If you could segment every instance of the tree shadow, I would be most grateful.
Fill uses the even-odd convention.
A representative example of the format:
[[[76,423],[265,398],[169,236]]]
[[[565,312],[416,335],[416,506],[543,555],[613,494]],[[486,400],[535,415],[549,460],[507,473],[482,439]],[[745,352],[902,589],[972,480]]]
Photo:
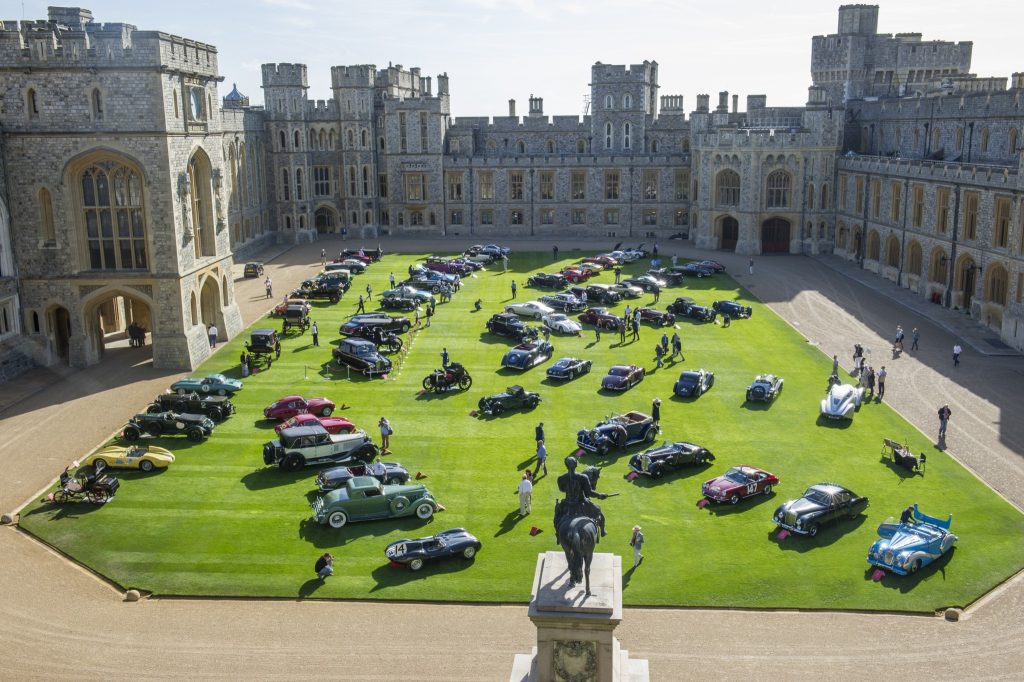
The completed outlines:
[[[276,466],[268,466],[253,471],[243,476],[241,480],[248,490],[257,491],[289,485],[301,479],[308,478],[313,471],[305,467],[297,471],[284,471]]]
[[[947,553],[932,563],[922,568],[916,573],[904,576],[899,575],[890,571],[885,571],[884,577],[879,581],[882,586],[889,589],[895,589],[905,594],[911,591],[921,583],[937,573],[941,574],[941,579],[945,581],[945,571],[946,565],[951,559],[956,550],[954,545]],[[865,580],[872,580],[872,575],[878,567],[869,565],[865,572]]]
[[[784,539],[778,539],[779,527],[768,532],[768,539],[777,545],[780,550],[804,553],[820,547],[826,547],[833,544],[847,533],[853,531],[866,521],[866,517],[863,513],[852,519],[842,519],[821,528],[816,537],[804,536],[792,532]]]

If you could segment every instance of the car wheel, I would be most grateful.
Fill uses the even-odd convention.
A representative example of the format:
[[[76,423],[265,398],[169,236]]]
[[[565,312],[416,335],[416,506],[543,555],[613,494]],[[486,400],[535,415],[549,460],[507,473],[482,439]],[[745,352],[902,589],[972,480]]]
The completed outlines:
[[[912,574],[917,573],[920,569],[922,565],[921,559],[917,559],[910,565],[909,572]]]
[[[147,473],[152,472],[155,468],[153,463],[148,460],[142,460],[139,464],[140,470]]]
[[[154,403],[147,407],[147,413],[152,414],[159,413],[163,411],[162,407],[158,403]]]
[[[467,559],[471,559],[475,556],[476,548],[472,546],[469,546],[464,549],[462,553],[463,557]]]
[[[217,395],[221,396],[225,396],[227,392],[226,391],[225,389],[218,389],[217,391]]]
[[[814,537],[818,534],[819,527],[817,523],[812,523],[807,529],[808,535]]]
[[[408,321],[406,321],[402,323],[401,329],[402,333],[405,333],[409,331],[410,327],[410,325]]]
[[[434,513],[434,509],[432,505],[428,503],[422,503],[417,507],[415,512],[417,517],[423,520],[430,519]]]
[[[132,426],[124,429],[123,434],[123,438],[127,441],[136,441],[140,439],[141,435],[141,431],[136,427]]]
[[[764,487],[763,492],[764,496],[769,496],[772,492],[772,485],[769,484]]]
[[[730,504],[734,505],[738,504],[738,503],[740,499],[738,495],[734,494],[729,498],[729,500]]]
[[[389,506],[391,513],[396,515],[401,513],[409,506],[410,502],[408,498],[404,496],[397,496],[390,501]]]
[[[292,453],[285,458],[281,463],[281,468],[285,471],[297,471],[303,466],[303,459],[301,455],[294,453]]]
[[[326,417],[331,415],[334,409],[330,406],[325,406],[321,411],[321,416],[322,416]]]
[[[108,463],[103,458],[98,458],[93,462],[93,466],[96,472],[98,473],[104,470],[108,467]]]
[[[497,416],[501,414],[504,410],[503,406],[499,403],[494,403],[491,408],[492,415]]]
[[[220,422],[224,420],[225,416],[223,412],[218,408],[211,408],[207,413],[208,417],[215,422]]]
[[[657,430],[652,426],[648,431],[645,436],[645,440],[649,443],[653,443],[656,439],[657,435]]]
[[[655,479],[661,479],[664,473],[663,470],[659,467],[650,470],[651,477]]]
[[[540,401],[539,397],[534,397],[536,398],[531,398],[528,403],[528,408],[531,409],[535,409],[538,405]]]
[[[346,525],[348,521],[348,517],[346,513],[342,511],[334,511],[328,517],[328,523],[332,528],[339,529]]]
[[[402,481],[400,477],[396,476],[392,476],[386,480],[386,485],[401,485]]]
[[[198,428],[192,428],[187,431],[186,435],[188,439],[193,442],[202,442],[204,435],[202,430]]]
[[[146,426],[146,432],[150,435],[154,437],[159,437],[162,432],[162,428],[160,424],[156,423],[153,423]]]
[[[534,315],[534,319],[539,321],[540,320],[542,319],[542,314],[538,312]]]
[[[415,558],[410,561],[408,565],[412,571],[418,571],[422,569],[424,565],[424,562],[422,558]]]
[[[601,456],[607,455],[609,451],[609,445],[605,443],[596,446],[596,453]]]

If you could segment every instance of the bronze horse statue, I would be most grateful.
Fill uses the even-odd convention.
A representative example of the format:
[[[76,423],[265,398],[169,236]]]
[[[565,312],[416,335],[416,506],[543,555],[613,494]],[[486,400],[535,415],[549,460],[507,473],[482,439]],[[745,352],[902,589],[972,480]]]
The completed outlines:
[[[569,473],[559,478],[559,488],[568,493],[566,499],[556,502],[554,523],[556,531],[556,540],[561,546],[565,554],[570,576],[569,585],[573,586],[584,583],[586,595],[591,595],[589,577],[594,550],[603,532],[600,525],[603,521],[600,510],[585,497],[577,499],[567,488],[570,484],[562,482],[571,480],[575,475],[590,482],[586,487],[586,494],[602,498],[606,496],[596,492],[596,486],[601,471],[595,467],[589,467],[581,474],[575,474],[575,459],[571,457],[566,459]],[[569,466],[569,459],[574,460]]]

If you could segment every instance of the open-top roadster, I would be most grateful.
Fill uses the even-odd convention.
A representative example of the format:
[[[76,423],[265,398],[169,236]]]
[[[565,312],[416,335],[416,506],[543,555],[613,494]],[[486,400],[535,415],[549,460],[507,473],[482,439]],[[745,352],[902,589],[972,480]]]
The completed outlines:
[[[533,409],[540,403],[541,398],[538,393],[529,391],[518,385],[514,385],[507,388],[505,392],[481,398],[478,404],[479,411],[488,415],[497,415],[507,411],[524,408]]]
[[[584,450],[601,455],[607,454],[612,448],[623,449],[641,442],[653,443],[656,439],[660,429],[651,416],[638,412],[627,413],[606,418],[591,429],[582,429],[577,432],[577,445]]]
[[[715,460],[714,455],[704,447],[690,442],[665,442],[660,446],[646,450],[631,457],[629,461],[629,468],[636,473],[657,479],[674,470],[692,466],[701,466],[706,462]]]
[[[472,378],[462,364],[453,361],[445,368],[435,370],[424,378],[422,383],[423,389],[427,391],[442,392],[456,387],[462,390],[468,390],[472,384]]]
[[[867,560],[870,564],[900,575],[915,573],[924,567],[936,561],[952,550],[958,538],[950,532],[952,514],[946,520],[922,514],[915,503],[912,516],[913,522],[897,523],[892,517],[879,526],[877,531],[880,538],[873,543],[869,551]]]

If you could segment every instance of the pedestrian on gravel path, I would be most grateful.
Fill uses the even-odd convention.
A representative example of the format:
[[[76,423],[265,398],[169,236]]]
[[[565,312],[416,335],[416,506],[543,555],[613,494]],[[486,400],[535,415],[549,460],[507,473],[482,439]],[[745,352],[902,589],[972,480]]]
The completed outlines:
[[[749,274],[752,275],[754,274],[754,259],[751,257],[749,260],[748,268],[749,270]]]
[[[917,328],[913,328],[912,333],[912,345],[911,350],[919,350],[918,346],[920,334]]]
[[[886,367],[883,365],[876,375],[877,387],[878,388],[877,395],[877,399],[879,402],[883,400],[885,389],[885,382],[887,375]]]
[[[954,367],[959,366],[960,362],[960,356],[962,352],[962,348],[960,344],[956,343],[953,348],[953,355]]]
[[[272,279],[268,276],[265,280],[266,298],[271,298],[273,294],[272,289]]]
[[[949,419],[951,418],[951,411],[947,403],[938,409],[938,416],[940,424],[939,435],[940,440],[945,438]]]
[[[322,248],[321,253],[321,258],[322,266],[326,266],[327,259],[326,250]]]

